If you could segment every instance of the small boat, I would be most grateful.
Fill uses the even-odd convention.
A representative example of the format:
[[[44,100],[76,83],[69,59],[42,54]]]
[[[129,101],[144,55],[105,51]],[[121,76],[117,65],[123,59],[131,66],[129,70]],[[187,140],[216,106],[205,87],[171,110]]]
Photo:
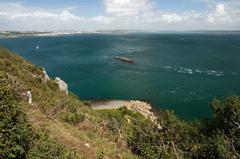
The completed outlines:
[[[132,64],[135,62],[131,59],[126,57],[115,56],[114,59],[118,60]]]
[[[39,48],[38,44],[36,47],[36,50],[40,49]]]

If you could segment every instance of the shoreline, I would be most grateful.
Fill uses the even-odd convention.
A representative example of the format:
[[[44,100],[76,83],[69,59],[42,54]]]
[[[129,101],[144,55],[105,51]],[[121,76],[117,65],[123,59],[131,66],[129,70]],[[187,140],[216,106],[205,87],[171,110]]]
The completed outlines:
[[[138,100],[86,100],[88,101],[84,101],[90,106],[91,109],[96,110],[106,110],[117,109],[125,107],[130,110],[137,112],[143,115],[143,116],[151,121],[157,125],[160,129],[161,127],[157,121],[157,117],[154,112],[153,109],[152,105],[144,101]]]
[[[151,102],[147,100],[137,99],[117,99],[111,98],[107,99],[103,98],[102,99],[100,98],[91,98],[87,99],[81,99],[92,108],[92,107],[98,109],[103,108],[102,106],[106,107],[106,109],[111,109],[111,108],[112,107],[112,109],[118,109],[119,108],[124,106],[112,106],[110,104],[110,103],[117,102],[122,103],[120,102],[125,103],[127,102],[128,103],[131,101],[139,101],[149,104],[151,107],[151,111],[154,113],[156,113],[161,109],[159,108],[155,105],[151,103]]]
[[[125,107],[129,110],[131,110],[137,112],[141,114],[146,118],[157,125],[160,129],[162,127],[158,124],[157,119],[156,113],[152,110],[154,110],[151,104],[144,101],[138,100],[110,100],[104,99],[98,100],[94,99],[96,100],[86,100],[84,101],[91,109],[96,110],[113,109],[117,109]],[[60,91],[64,92],[67,96],[68,94],[68,84],[66,83],[58,77],[56,77],[54,81],[58,84]],[[50,79],[45,69],[46,68],[42,68],[42,73],[43,77],[42,77],[45,82],[49,81]]]
[[[119,100],[115,99],[117,100],[113,99],[92,99],[90,100],[85,100],[85,101],[91,108],[95,110],[106,109],[118,109],[122,107],[126,107],[130,102],[130,100]]]

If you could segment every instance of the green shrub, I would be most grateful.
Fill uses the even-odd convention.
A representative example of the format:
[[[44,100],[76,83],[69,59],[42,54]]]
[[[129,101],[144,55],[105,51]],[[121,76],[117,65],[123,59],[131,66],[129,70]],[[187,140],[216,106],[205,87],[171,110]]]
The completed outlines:
[[[199,158],[216,159],[236,159],[240,157],[235,156],[231,150],[230,146],[231,144],[231,143],[227,136],[226,136],[220,132],[219,132],[216,134],[208,137],[207,135],[206,137],[202,142],[197,151],[196,151],[192,154],[192,158]]]
[[[223,131],[225,134],[229,135],[233,135],[240,139],[240,97],[236,96],[232,96],[227,98],[222,102],[220,101],[215,99],[212,104],[212,108],[214,112],[214,114],[213,118],[210,123],[210,127],[211,127],[213,131],[218,130],[218,129]]]
[[[64,121],[66,122],[74,125],[82,122],[85,120],[85,115],[81,113],[74,113],[68,112],[64,112],[62,113],[60,118]]]
[[[53,80],[49,80],[47,83],[48,87],[52,90],[56,92],[58,89],[59,88],[57,83]]]
[[[33,132],[28,124],[28,122],[25,114],[22,110],[19,100],[18,96],[7,87],[2,85],[0,87],[0,157],[5,159],[10,158],[30,158],[43,159],[48,158],[55,159],[72,159],[79,158],[75,154],[56,142],[50,139],[45,133]],[[71,118],[71,122],[79,122],[84,119],[81,115]]]
[[[240,158],[240,110],[240,97],[234,96],[226,98],[223,102],[217,100],[213,100],[212,107],[214,111],[213,118],[208,120],[208,122],[186,122],[176,117],[173,112],[165,111],[161,111],[159,114],[158,119],[163,129],[158,129],[148,122],[136,122],[133,129],[133,133],[128,136],[128,144],[134,153],[144,158],[197,158],[220,159],[227,159],[231,158],[236,159]]]
[[[34,137],[34,139],[31,145],[31,147],[28,153],[27,158],[36,159],[47,159],[45,158],[54,159],[74,159],[79,158],[76,154],[72,152],[67,150],[64,146],[59,144],[48,137],[45,133],[41,132],[38,132]]]
[[[30,135],[31,137],[31,133],[30,128],[27,124],[26,116],[25,115],[23,111],[21,110],[19,101],[17,96],[6,87],[4,86],[0,86],[0,158],[25,158],[28,150],[29,148],[29,144],[31,140]]]

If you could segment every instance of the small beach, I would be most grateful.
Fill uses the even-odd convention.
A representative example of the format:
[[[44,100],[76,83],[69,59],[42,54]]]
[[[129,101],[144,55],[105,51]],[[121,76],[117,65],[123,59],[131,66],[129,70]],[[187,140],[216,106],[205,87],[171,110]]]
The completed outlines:
[[[130,104],[130,101],[124,100],[90,100],[92,101],[87,101],[87,102],[91,107],[91,108],[95,110],[106,109],[117,109],[123,107],[125,107]]]

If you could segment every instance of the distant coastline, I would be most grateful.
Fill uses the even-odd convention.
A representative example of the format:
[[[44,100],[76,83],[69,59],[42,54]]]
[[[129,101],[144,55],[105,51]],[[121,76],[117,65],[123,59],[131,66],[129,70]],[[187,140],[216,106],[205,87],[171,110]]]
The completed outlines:
[[[10,38],[27,37],[47,37],[62,36],[73,35],[90,34],[127,34],[128,32],[129,31],[119,30],[110,31],[104,30],[95,31],[45,31],[41,32],[37,31],[0,31],[0,38]]]
[[[179,33],[185,33],[193,34],[191,33],[200,34],[225,34],[225,35],[229,34],[234,35],[234,34],[238,35],[240,34],[240,30],[229,30],[231,31],[223,30],[203,30],[175,31],[170,31],[150,30],[105,30],[85,31],[80,31],[68,30],[65,30],[61,31],[0,31],[0,38],[9,38],[28,37],[39,37],[64,36],[71,35],[92,34],[114,34],[118,35],[132,33],[160,33],[164,34]]]

